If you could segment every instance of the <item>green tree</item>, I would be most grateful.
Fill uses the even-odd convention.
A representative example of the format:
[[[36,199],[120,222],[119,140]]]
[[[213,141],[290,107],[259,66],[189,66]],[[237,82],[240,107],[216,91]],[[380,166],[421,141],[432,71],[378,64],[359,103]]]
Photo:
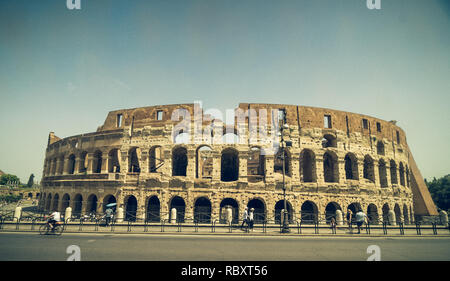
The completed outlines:
[[[32,187],[34,183],[34,174],[31,174],[28,181],[27,186],[28,187]]]
[[[9,174],[5,174],[0,177],[0,185],[5,185],[9,182],[15,182],[20,183],[20,179],[17,176]]]
[[[438,208],[442,209],[443,210],[450,210],[450,174],[438,179],[434,178],[431,182],[425,181],[427,185],[433,200]]]

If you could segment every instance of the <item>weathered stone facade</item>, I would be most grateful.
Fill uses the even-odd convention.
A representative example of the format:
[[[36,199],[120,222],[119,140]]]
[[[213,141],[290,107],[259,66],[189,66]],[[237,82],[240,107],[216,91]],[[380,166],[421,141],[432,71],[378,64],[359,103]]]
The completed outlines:
[[[201,213],[206,214],[208,221],[221,219],[225,206],[231,206],[235,222],[242,216],[245,206],[254,207],[259,218],[276,221],[283,206],[282,161],[278,154],[267,153],[274,145],[253,131],[268,132],[277,125],[272,110],[283,110],[289,128],[283,131],[284,138],[292,142],[292,146],[286,148],[285,157],[286,174],[285,179],[287,208],[291,218],[299,219],[306,214],[321,218],[340,210],[345,214],[347,208],[362,208],[376,223],[393,216],[395,221],[412,222],[414,214],[433,215],[437,212],[407,145],[405,133],[392,121],[388,122],[368,116],[328,109],[289,105],[261,104],[240,104],[235,111],[240,118],[236,118],[234,126],[225,126],[215,120],[211,130],[211,118],[196,104],[178,104],[112,111],[96,132],[60,139],[50,132],[44,165],[40,206],[47,210],[57,209],[63,211],[70,206],[75,213],[103,212],[106,204],[115,202],[131,217],[150,220],[169,219],[171,208],[177,208],[179,217],[189,220]],[[223,143],[223,132],[230,133],[239,139],[239,143]],[[191,118],[187,119],[174,114],[176,109],[184,109]],[[185,136],[189,142],[180,143],[179,136]],[[178,127],[182,118],[185,122],[183,127]],[[276,135],[267,133],[274,140]]]

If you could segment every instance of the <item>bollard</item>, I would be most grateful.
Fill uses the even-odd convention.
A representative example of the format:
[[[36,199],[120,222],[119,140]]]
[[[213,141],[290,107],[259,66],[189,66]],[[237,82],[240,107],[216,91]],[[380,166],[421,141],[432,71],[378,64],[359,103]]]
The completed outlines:
[[[116,214],[117,219],[115,220],[119,223],[122,223],[124,218],[124,211],[122,207],[119,207],[117,210],[117,216]]]
[[[71,207],[67,207],[65,210],[65,216],[64,216],[66,219],[66,221],[70,219],[72,215],[72,209]]]
[[[176,208],[172,208],[171,211],[170,222],[171,224],[175,224],[177,219],[177,212]]]
[[[339,225],[343,225],[343,218],[342,211],[340,210],[336,210],[335,214],[336,218],[336,224]]]

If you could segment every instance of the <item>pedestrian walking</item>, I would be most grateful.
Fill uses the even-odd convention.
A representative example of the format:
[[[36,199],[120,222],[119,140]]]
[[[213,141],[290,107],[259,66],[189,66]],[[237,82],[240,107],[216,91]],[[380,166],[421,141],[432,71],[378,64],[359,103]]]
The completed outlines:
[[[367,215],[360,209],[359,209],[355,216],[356,223],[358,228],[358,234],[360,234],[360,230],[362,225],[366,220],[367,219]]]
[[[244,224],[247,224],[248,227],[248,207],[245,207],[245,209],[243,217],[243,221],[241,226],[241,230],[242,228],[243,230]]]
[[[347,209],[347,213],[346,217],[349,229],[349,231],[352,231],[352,219],[353,215],[351,210],[349,209]]]
[[[107,208],[109,209],[106,209],[105,214],[105,220],[106,226],[109,226],[109,224],[111,220],[113,214],[113,210],[111,208]]]
[[[251,208],[248,216],[248,219],[249,223],[248,221],[249,227],[252,231],[253,230],[254,216],[254,208]]]

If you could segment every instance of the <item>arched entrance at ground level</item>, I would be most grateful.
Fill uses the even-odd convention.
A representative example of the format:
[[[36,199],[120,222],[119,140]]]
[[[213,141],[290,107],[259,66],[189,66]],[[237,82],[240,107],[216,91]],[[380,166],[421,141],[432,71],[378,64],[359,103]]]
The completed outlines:
[[[153,196],[148,199],[147,208],[146,221],[151,222],[160,222],[160,201],[157,196]]]
[[[59,195],[57,194],[54,195],[53,204],[52,211],[59,211],[58,209],[59,199]]]
[[[249,213],[252,207],[253,209],[254,207],[254,223],[262,223],[265,221],[266,217],[265,205],[264,204],[260,199],[251,199],[247,205]]]
[[[284,208],[284,200],[279,200],[275,205],[275,223],[280,224],[283,222],[283,216],[282,211]],[[293,223],[293,210],[291,205],[288,200],[287,202],[286,200],[286,207],[288,215],[288,221],[289,223]]]
[[[405,203],[403,206],[403,212],[404,222],[405,224],[409,224],[409,220],[408,209]]]
[[[185,206],[186,206],[184,201],[181,197],[177,196],[174,196],[170,202],[169,215],[170,222],[172,219],[172,211],[171,211],[174,207],[176,210],[176,214],[177,214],[176,218],[176,222],[184,222],[185,214]]]
[[[236,200],[231,198],[226,198],[221,201],[220,206],[220,223],[226,223],[226,218],[227,214],[226,210],[227,208],[231,208],[232,212],[232,223],[235,224],[235,223],[239,223],[239,213],[238,204]]]
[[[76,194],[74,198],[72,216],[75,218],[80,218],[82,211],[82,207],[83,199],[81,194]]]
[[[127,197],[125,201],[125,220],[128,221],[136,221],[137,211],[137,199],[132,195],[131,195]]]
[[[110,208],[106,205],[110,204],[115,203],[117,203],[116,198],[112,195],[108,195],[104,197],[103,202],[103,212],[105,212],[107,208]],[[116,206],[112,206],[114,207],[110,207],[113,209],[114,212],[116,208]]]
[[[341,210],[342,211],[340,206],[338,203],[334,202],[331,202],[327,204],[325,210],[325,215],[326,223],[330,223],[331,219],[332,218],[334,217],[336,221],[336,212],[337,210]]]
[[[349,205],[348,205],[347,209],[350,209],[352,212],[354,218],[354,216],[359,210],[362,210],[360,203],[354,202]]]
[[[97,210],[97,202],[98,200],[96,195],[95,194],[91,194],[88,198],[87,201],[86,212],[89,214],[94,213],[92,214],[96,214]]]
[[[50,211],[51,211],[51,204],[52,196],[50,193],[47,197],[45,210]]]
[[[400,224],[398,223],[402,222],[402,216],[400,208],[398,204],[395,204],[394,209],[396,224]]]
[[[70,206],[70,198],[69,193],[68,195],[67,193],[63,195],[61,205],[61,212],[64,213],[66,209]]]
[[[318,209],[316,205],[316,204],[311,201],[306,201],[302,204],[301,209],[301,220],[303,224],[311,224],[318,221]]]
[[[194,206],[194,222],[201,223],[210,223],[211,221],[211,203],[208,198],[204,197],[200,197],[195,201]]]
[[[377,208],[375,204],[369,204],[367,208],[367,213],[368,219],[370,224],[377,224],[379,223],[378,212]]]

